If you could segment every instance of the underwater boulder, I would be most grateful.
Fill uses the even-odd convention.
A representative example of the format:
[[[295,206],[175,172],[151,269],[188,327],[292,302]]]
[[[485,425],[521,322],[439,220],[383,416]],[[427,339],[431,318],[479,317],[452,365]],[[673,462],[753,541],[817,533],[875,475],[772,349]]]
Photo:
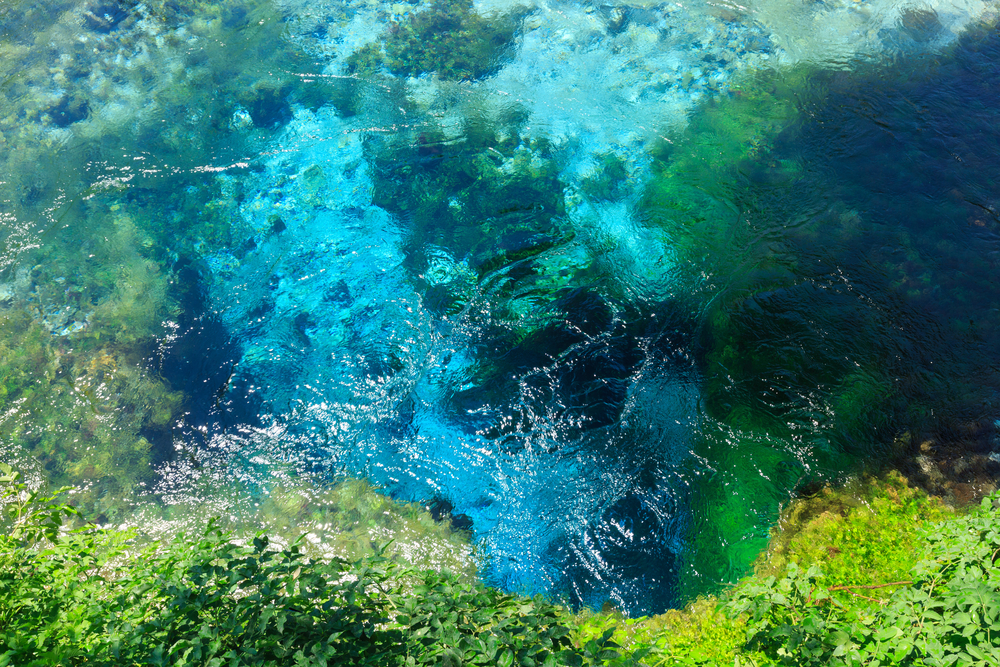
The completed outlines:
[[[915,8],[911,7],[904,10],[900,15],[899,24],[901,31],[918,43],[928,42],[936,38],[943,31],[943,26],[937,14],[933,9],[925,8]]]
[[[84,27],[95,32],[107,34],[117,29],[122,22],[126,19],[135,7],[135,3],[119,0],[110,2],[104,2],[90,5],[83,11],[83,21]]]
[[[384,66],[397,76],[416,76],[432,72],[447,80],[475,80],[487,77],[498,71],[506,54],[512,50],[514,39],[524,11],[517,10],[494,17],[484,17],[475,12],[471,3],[436,0],[430,7],[422,11],[410,13],[404,20],[393,22],[384,39],[361,48],[348,59],[351,72],[369,76]]]
[[[54,105],[48,108],[48,112],[53,124],[61,128],[66,128],[75,123],[86,118],[90,114],[90,109],[88,101],[75,95],[65,95]]]
[[[284,87],[278,88],[263,85],[254,87],[245,98],[240,101],[250,115],[254,126],[261,129],[274,129],[283,125],[290,121],[293,115],[290,102],[288,100],[288,92]]]

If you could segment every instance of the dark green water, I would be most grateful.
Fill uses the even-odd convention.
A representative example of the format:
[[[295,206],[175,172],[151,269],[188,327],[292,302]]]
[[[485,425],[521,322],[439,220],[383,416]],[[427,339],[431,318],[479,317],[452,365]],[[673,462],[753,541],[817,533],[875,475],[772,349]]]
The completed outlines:
[[[425,13],[368,14],[362,5],[78,4],[25,2],[0,13],[5,72],[0,110],[3,246],[0,282],[0,453],[56,483],[89,484],[80,501],[101,520],[126,521],[135,504],[184,501],[247,517],[280,480],[314,484],[348,475],[367,478],[398,500],[420,502],[472,538],[488,583],[597,607],[609,599],[630,614],[655,612],[742,575],[763,547],[782,503],[821,484],[893,462],[938,491],[967,496],[996,478],[1000,280],[997,39],[993,27],[974,27],[950,42],[942,20],[902,13],[882,52],[851,64],[787,63],[762,18],[635,6],[627,15],[567,4],[568,17],[595,25],[572,50],[556,50],[560,17],[539,8],[484,18],[463,5],[432,4]],[[444,50],[409,39],[428,33],[452,36]],[[753,72],[731,64],[765,56],[779,64]],[[679,54],[687,70],[647,83]]]

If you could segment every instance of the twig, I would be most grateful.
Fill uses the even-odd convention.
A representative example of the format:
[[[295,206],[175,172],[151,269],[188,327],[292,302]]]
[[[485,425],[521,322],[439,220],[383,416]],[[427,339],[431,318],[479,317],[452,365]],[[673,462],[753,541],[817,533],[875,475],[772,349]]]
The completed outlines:
[[[874,598],[856,593],[849,591],[847,591],[850,595],[864,599],[870,601],[878,603],[884,606],[887,602],[886,600]]]

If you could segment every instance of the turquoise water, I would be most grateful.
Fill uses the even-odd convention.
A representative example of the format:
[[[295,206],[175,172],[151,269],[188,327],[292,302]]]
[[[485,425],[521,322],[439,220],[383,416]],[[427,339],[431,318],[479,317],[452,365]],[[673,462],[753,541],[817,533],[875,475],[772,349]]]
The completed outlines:
[[[81,501],[105,520],[124,521],[135,502],[197,505],[234,515],[261,503],[276,485],[361,477],[470,533],[483,579],[508,590],[549,593],[578,606],[611,602],[631,615],[659,611],[743,574],[764,545],[782,502],[891,459],[955,494],[935,473],[935,450],[965,464],[953,477],[968,486],[995,480],[998,346],[997,44],[987,3],[682,4],[277,2],[118,2],[25,2],[0,10],[3,252],[0,256],[3,454],[53,480],[90,484]]]

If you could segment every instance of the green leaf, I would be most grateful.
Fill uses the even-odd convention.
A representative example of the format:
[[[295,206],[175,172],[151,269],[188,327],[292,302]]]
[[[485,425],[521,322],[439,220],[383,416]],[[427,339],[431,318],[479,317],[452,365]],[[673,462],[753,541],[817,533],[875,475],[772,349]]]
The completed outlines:
[[[979,660],[984,661],[988,660],[989,656],[980,648],[973,644],[969,644],[965,646],[965,651],[969,653],[973,657]]]
[[[896,645],[893,651],[893,660],[898,663],[902,661],[912,650],[913,646],[910,642],[904,641]]]
[[[874,638],[878,641],[887,641],[896,637],[900,632],[899,628],[895,627],[887,627],[881,629],[874,633]]]

